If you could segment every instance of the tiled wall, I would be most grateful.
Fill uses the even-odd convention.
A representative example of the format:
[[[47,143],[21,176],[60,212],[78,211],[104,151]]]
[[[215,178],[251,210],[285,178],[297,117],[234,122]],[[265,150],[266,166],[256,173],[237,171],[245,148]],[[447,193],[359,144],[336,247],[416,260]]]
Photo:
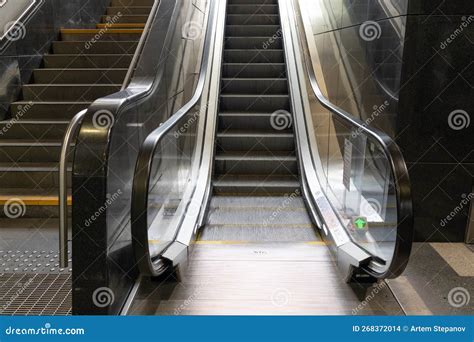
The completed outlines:
[[[61,27],[92,27],[105,12],[106,7],[111,0],[44,0],[34,15],[28,21],[24,22],[24,37],[16,41],[10,42],[7,47],[0,52],[0,119],[4,119],[7,115],[10,104],[19,98],[22,84],[29,82],[33,70],[41,64],[43,54],[48,52],[52,41],[58,39],[58,32]]]
[[[428,1],[410,0],[409,5],[409,13],[407,23],[404,63],[400,96],[400,107],[398,115],[398,142],[403,150],[409,168],[412,181],[415,211],[416,240],[421,241],[464,241],[469,213],[469,201],[473,188],[474,166],[474,66],[474,2],[458,0],[446,1]]]

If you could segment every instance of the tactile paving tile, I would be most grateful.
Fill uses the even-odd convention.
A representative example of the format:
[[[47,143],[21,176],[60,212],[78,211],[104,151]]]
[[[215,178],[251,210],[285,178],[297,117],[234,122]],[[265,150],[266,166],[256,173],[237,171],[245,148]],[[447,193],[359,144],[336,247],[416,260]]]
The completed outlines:
[[[0,251],[0,273],[10,273],[33,274],[66,274],[71,272],[71,269],[63,269],[59,267],[59,256],[57,251],[48,251],[43,250],[41,251],[33,250],[19,251],[9,250],[7,251]],[[68,263],[71,264],[71,258]],[[69,259],[71,254],[69,251]]]
[[[35,274],[13,273],[0,273],[0,315],[70,315],[72,310],[71,287],[71,275],[66,273],[62,274]]]

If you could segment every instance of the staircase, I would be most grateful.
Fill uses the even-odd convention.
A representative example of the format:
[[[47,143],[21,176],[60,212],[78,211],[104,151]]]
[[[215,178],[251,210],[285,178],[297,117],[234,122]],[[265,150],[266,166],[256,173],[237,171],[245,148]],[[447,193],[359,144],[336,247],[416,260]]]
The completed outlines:
[[[277,0],[229,0],[228,4],[220,99],[220,106],[214,176],[214,191],[215,195],[279,196],[297,192],[299,188],[297,160],[295,149],[295,139],[292,126],[293,118],[290,112],[290,105],[280,21]]]
[[[112,0],[106,12],[94,29],[60,29],[60,40],[52,42],[51,53],[44,55],[41,67],[34,70],[30,83],[22,86],[22,100],[11,104],[9,120],[0,122],[0,203],[2,209],[10,203],[19,203],[24,207],[20,216],[26,218],[50,218],[58,216],[58,162],[63,136],[71,118],[80,111],[87,108],[94,100],[120,90],[152,6],[155,0]],[[0,211],[0,217],[11,217],[6,209]],[[70,195],[68,203],[72,204]]]

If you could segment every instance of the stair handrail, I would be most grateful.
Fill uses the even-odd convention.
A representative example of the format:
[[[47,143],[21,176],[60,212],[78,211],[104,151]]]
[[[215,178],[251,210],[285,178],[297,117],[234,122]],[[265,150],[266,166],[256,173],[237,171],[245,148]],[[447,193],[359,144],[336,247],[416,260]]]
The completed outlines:
[[[61,150],[59,165],[59,258],[60,268],[68,268],[68,205],[67,200],[68,196],[67,191],[67,160],[73,140],[76,138],[81,124],[87,112],[86,108],[74,116],[69,124],[63,139]],[[124,80],[120,91],[125,90],[129,85],[137,64],[146,42],[160,4],[160,0],[155,0],[141,36]]]
[[[6,38],[8,42],[4,43],[5,38],[8,37],[9,33],[14,30],[18,30],[20,31],[24,29],[23,25],[39,8],[44,2],[44,0],[31,0],[31,3],[24,9],[22,13],[18,15],[18,17],[14,19],[9,22],[10,24],[7,30],[3,34],[0,38],[0,43],[5,45],[0,47],[0,51],[3,51],[8,45],[14,41],[14,40]],[[7,4],[6,2],[0,7],[6,6]],[[21,24],[20,26],[16,25],[19,23]],[[22,33],[21,31],[17,33]]]

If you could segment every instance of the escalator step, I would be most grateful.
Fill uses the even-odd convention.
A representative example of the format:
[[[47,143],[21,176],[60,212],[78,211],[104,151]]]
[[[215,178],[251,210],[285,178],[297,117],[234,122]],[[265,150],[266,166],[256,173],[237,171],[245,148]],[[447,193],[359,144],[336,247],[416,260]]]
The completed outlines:
[[[263,49],[258,50],[258,49],[251,50],[241,49],[228,49],[224,51],[224,63],[266,63],[264,64],[273,63],[284,63],[284,51],[281,49]]]
[[[297,179],[293,176],[239,176],[231,175],[229,176],[225,176],[217,177],[213,183],[214,189],[214,193],[218,195],[237,195],[235,194],[250,196],[266,196],[270,195],[275,196],[287,196],[299,191],[300,185]]]
[[[288,94],[287,79],[283,78],[223,78],[221,84],[221,93],[224,94],[279,94],[284,95]]]
[[[266,64],[258,63],[223,63],[223,77],[226,78],[284,78],[286,77],[286,69],[284,63],[270,63]]]
[[[237,112],[220,112],[218,117],[219,121],[219,125],[220,129],[224,131],[233,130],[248,130],[250,127],[255,130],[259,131],[272,132],[281,131],[279,127],[275,125],[275,115],[271,113],[259,113]],[[289,121],[286,127],[288,129],[292,128],[292,123]]]
[[[262,37],[225,37],[225,49],[261,49],[265,50],[270,49],[283,49],[283,42],[280,37],[274,38],[270,36],[264,36]]]
[[[255,14],[250,16],[246,14],[242,15],[243,14],[227,14],[227,25],[276,25],[280,24],[280,20],[279,15],[259,14]]]
[[[233,111],[256,112],[274,112],[278,110],[290,110],[289,95],[233,95],[225,94],[220,96],[220,111]]]
[[[215,173],[219,175],[227,174],[230,175],[256,175],[260,174],[265,175],[274,175],[297,174],[297,160],[295,155],[283,152],[278,153],[273,151],[264,153],[251,153],[247,152],[228,153],[230,152],[216,154],[218,155],[215,158]]]
[[[219,132],[217,135],[217,150],[220,151],[294,151],[295,147],[294,136],[292,132],[269,133],[267,132],[235,131],[229,131],[225,132]]]
[[[262,15],[270,14],[274,14],[274,15],[278,14],[278,5],[274,4],[240,4],[236,5],[228,5],[227,8],[228,14],[264,14]]]
[[[229,37],[271,37],[277,35],[281,36],[281,29],[280,25],[249,25],[246,24],[242,25],[226,25],[226,35]]]

